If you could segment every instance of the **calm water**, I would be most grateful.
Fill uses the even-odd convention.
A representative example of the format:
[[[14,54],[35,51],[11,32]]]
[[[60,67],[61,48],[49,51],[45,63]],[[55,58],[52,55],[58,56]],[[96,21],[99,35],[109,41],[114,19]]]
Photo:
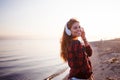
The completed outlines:
[[[59,48],[59,41],[53,40],[0,40],[0,80],[42,80],[53,74],[54,74],[60,71],[61,70],[65,69],[68,66],[62,62],[59,56],[60,49]]]

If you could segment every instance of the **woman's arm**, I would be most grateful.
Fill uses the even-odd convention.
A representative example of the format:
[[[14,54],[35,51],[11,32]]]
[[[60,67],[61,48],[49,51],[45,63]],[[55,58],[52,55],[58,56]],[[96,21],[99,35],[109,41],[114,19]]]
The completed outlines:
[[[83,28],[82,27],[82,32],[81,37],[84,43],[86,52],[89,57],[92,55],[92,49],[87,40],[85,36],[85,32]]]
[[[89,44],[85,36],[84,38],[82,38],[85,46],[89,46]]]
[[[85,45],[85,50],[87,54],[89,57],[92,56],[92,49],[90,45],[86,46]]]

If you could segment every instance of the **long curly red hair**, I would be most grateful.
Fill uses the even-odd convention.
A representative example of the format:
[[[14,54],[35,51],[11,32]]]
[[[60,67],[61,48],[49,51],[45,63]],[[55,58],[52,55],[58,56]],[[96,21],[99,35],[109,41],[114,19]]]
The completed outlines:
[[[60,55],[64,61],[66,62],[68,57],[68,52],[67,50],[69,45],[70,45],[72,39],[73,38],[72,35],[71,36],[68,36],[65,31],[65,27],[63,32],[62,38],[61,38],[61,52],[60,52]],[[66,25],[67,25],[68,29],[71,29],[72,26],[75,22],[80,22],[73,18],[69,20]],[[66,27],[66,26],[65,26]]]

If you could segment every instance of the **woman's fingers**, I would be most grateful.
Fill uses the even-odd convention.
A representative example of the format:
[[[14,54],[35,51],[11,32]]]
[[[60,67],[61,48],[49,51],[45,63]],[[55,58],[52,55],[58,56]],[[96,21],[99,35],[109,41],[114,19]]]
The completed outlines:
[[[85,32],[83,27],[81,27],[81,37],[84,38],[85,38]]]

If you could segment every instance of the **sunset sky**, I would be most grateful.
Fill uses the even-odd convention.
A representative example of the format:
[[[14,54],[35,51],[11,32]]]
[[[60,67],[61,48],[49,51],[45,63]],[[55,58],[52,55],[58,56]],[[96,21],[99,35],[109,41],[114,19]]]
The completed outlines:
[[[64,26],[69,19],[75,17],[73,18],[77,18],[80,21],[80,25],[85,28],[87,38],[91,41],[103,39],[109,39],[113,38],[120,37],[120,8],[120,1],[118,0],[0,0],[0,36],[28,36],[40,38],[60,38],[62,34]]]

